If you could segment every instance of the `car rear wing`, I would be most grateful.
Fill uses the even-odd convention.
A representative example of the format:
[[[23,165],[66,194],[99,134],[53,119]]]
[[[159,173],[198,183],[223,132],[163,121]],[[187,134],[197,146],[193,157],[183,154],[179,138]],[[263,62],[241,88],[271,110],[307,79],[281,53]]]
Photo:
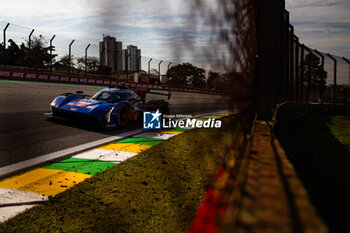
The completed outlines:
[[[167,96],[168,100],[171,98],[171,92],[172,91],[168,90],[168,93],[160,92],[156,90],[149,89],[147,93],[151,94],[155,94],[160,95]]]
[[[167,99],[170,100],[171,96],[171,91],[169,90],[168,89],[167,93],[163,91],[159,90],[149,89],[136,89],[138,90],[134,90],[140,97],[144,99],[146,96],[146,94],[151,94],[167,96]]]

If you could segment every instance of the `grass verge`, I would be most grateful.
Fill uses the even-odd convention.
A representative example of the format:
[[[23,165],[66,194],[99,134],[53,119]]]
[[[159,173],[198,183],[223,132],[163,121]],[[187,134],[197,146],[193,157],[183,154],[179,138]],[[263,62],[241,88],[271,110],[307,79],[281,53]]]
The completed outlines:
[[[232,142],[237,128],[237,123],[234,117],[228,117],[223,119],[222,129],[195,129],[179,135],[159,144],[120,164],[104,171],[60,194],[49,200],[45,205],[37,206],[0,225],[0,232],[185,232],[189,230],[198,208],[215,174],[219,168],[222,157],[228,149]]]
[[[308,192],[312,202],[316,207],[318,211],[329,227],[332,232],[350,232],[350,204],[349,200],[350,194],[350,127],[350,116],[319,116],[300,119],[285,125],[276,127],[276,135],[286,152],[289,159],[293,164],[298,175]]]

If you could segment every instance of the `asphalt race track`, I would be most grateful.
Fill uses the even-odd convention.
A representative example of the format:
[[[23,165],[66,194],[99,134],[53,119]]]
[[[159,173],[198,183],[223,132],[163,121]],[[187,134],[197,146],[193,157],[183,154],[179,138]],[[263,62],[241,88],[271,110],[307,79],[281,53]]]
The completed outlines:
[[[43,112],[48,112],[51,101],[58,95],[65,92],[73,92],[80,90],[90,95],[101,89],[101,87],[72,85],[37,83],[15,82],[0,81],[0,167],[27,160],[36,157],[107,137],[118,134],[141,127],[140,123],[132,122],[124,129],[117,129],[109,131],[105,131],[82,125],[75,124],[64,121],[48,121],[43,116]],[[229,98],[220,96],[179,92],[173,92],[170,101],[172,114],[197,114],[229,109]],[[148,95],[148,99],[160,97],[155,95]]]

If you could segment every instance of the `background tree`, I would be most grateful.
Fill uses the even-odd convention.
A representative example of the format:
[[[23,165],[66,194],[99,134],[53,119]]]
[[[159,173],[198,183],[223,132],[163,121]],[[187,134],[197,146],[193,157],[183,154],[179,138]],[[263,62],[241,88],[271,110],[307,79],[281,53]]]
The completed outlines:
[[[228,81],[228,77],[217,72],[214,72],[210,71],[208,76],[207,83],[207,87],[208,89],[217,90],[222,90],[226,89],[227,83]]]
[[[320,58],[317,56],[313,54],[307,54],[305,57],[304,61],[303,84],[305,86],[307,86],[308,82],[309,72],[309,63],[311,58],[311,76],[310,85],[311,89],[315,89],[320,87],[320,85],[326,86],[327,73],[322,67],[320,63]],[[323,76],[323,83],[321,83],[321,82]]]
[[[69,70],[69,55],[64,55],[60,60],[56,62],[53,66],[55,69],[55,70],[68,72]],[[73,72],[75,71],[75,67],[76,65],[75,60],[73,55],[71,55],[71,71]]]
[[[158,76],[159,74],[158,70],[154,68],[153,67],[150,71],[150,74],[153,75]]]
[[[46,47],[46,41],[41,37],[34,37],[30,42],[27,41],[19,46],[11,39],[8,40],[8,46],[6,49],[6,64],[14,66],[28,66],[41,69],[47,67],[50,63],[51,59],[57,56],[57,54],[50,55],[50,47]],[[3,63],[4,57],[4,49],[2,44],[1,49],[1,63]],[[30,56],[29,58],[29,43],[30,43],[31,47]],[[54,47],[51,48],[54,50]]]
[[[34,37],[32,41],[30,41],[31,45],[31,49],[30,56],[28,59],[28,61],[31,67],[39,68],[43,68],[47,67],[50,63],[51,59],[53,59],[50,55],[50,47],[47,47],[47,41],[44,40],[43,37]],[[29,53],[29,48],[28,51]]]
[[[206,86],[205,76],[205,72],[204,70],[193,65],[189,63],[184,63],[174,66],[173,66],[168,70],[167,75],[170,78],[167,82],[168,85],[181,86],[190,86],[194,87],[201,88]]]
[[[112,73],[112,68],[108,66],[103,65],[99,65],[98,67],[97,74],[102,75],[111,75]]]
[[[340,96],[345,98],[341,101],[344,101],[341,103],[348,103],[349,105],[350,101],[350,85],[344,84],[341,85],[337,85],[338,93],[339,97]]]
[[[24,63],[25,56],[24,45],[22,44],[21,48],[11,39],[7,42],[9,42],[9,45],[6,50],[7,51],[7,55],[6,57],[8,66],[9,65],[18,66],[22,66],[26,65]]]
[[[98,58],[94,57],[88,57],[87,59],[87,63],[88,73],[92,74],[105,75],[111,75],[112,73],[112,68],[108,66],[101,65],[99,62]],[[85,57],[80,57],[76,59],[75,59],[73,55],[71,57],[71,71],[77,73],[77,72],[81,73],[85,72]],[[68,72],[69,70],[69,55],[65,55],[59,60],[61,61],[57,61],[54,65],[55,70]]]
[[[87,63],[86,65],[85,62],[85,57],[79,57],[77,60],[77,70],[80,72],[85,72],[85,66],[87,65],[87,69],[88,73],[97,73],[99,71],[100,65],[98,58],[94,57],[87,57]]]

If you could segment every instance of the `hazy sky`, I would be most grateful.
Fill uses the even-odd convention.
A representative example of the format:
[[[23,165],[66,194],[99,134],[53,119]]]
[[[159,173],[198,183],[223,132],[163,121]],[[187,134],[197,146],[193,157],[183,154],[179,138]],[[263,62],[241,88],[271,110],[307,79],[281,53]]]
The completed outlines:
[[[300,38],[303,43],[310,47],[315,48],[321,51],[328,52],[336,55],[350,57],[350,0],[286,0],[286,6],[288,11],[290,11],[291,22],[294,26],[295,32]]]
[[[211,46],[208,42],[210,37],[210,27],[204,22],[195,25],[194,20],[199,18],[198,13],[194,13],[188,5],[186,0],[149,0],[145,1],[137,0],[58,0],[54,1],[40,0],[2,0],[1,4],[0,27],[4,27],[6,22],[12,23],[8,30],[8,34],[23,40],[27,38],[31,28],[42,31],[37,34],[44,34],[48,39],[53,34],[58,35],[54,41],[58,51],[66,51],[71,39],[78,39],[73,46],[73,54],[79,55],[83,54],[85,46],[89,43],[94,44],[89,48],[90,53],[97,54],[98,49],[97,44],[102,38],[102,34],[109,34],[124,42],[123,46],[133,44],[142,49],[142,55],[167,60],[174,60],[179,51],[186,51],[188,43],[194,45],[189,53],[182,54],[182,61],[191,61],[198,64],[203,63],[205,59],[201,51]],[[287,9],[291,12],[291,22],[295,27],[296,33],[304,44],[320,50],[342,56],[350,57],[350,0],[286,0]],[[207,0],[207,6],[215,10],[215,0]],[[23,28],[15,25],[25,26]]]

